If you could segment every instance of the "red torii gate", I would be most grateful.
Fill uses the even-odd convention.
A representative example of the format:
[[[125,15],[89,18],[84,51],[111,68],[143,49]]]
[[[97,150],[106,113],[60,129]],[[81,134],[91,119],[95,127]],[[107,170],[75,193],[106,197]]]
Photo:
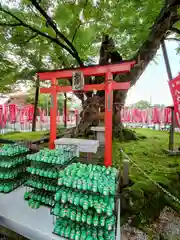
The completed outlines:
[[[111,64],[100,66],[92,66],[80,68],[69,69],[55,70],[47,72],[39,72],[37,73],[41,81],[42,80],[51,80],[51,88],[41,88],[40,91],[42,93],[50,93],[52,97],[52,102],[50,112],[50,137],[49,148],[52,149],[55,147],[54,142],[56,139],[56,129],[57,123],[56,125],[57,105],[57,92],[74,92],[72,86],[57,86],[57,79],[68,79],[73,77],[73,72],[81,72],[85,76],[100,76],[105,75],[105,82],[101,84],[84,85],[82,90],[79,91],[86,91],[84,92],[96,90],[98,91],[103,90],[105,91],[105,158],[104,162],[105,166],[112,166],[112,117],[113,95],[113,90],[126,90],[130,88],[130,82],[117,82],[113,81],[113,74],[118,74],[122,73],[129,72],[134,65],[135,65],[135,61],[125,61],[119,64]]]

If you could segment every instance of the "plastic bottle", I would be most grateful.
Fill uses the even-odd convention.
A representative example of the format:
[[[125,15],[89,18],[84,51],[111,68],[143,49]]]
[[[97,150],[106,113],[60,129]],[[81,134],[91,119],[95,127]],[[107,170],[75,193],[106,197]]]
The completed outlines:
[[[84,210],[87,210],[89,207],[88,195],[87,197],[85,194],[84,199],[83,206],[82,206]]]
[[[82,216],[82,214],[79,208],[76,215],[76,220],[77,222],[81,222]]]
[[[76,211],[75,210],[71,210],[71,212],[70,217],[72,221],[75,221],[76,219]]]
[[[65,191],[63,191],[61,197],[61,201],[62,203],[66,203],[67,201],[67,195]]]
[[[96,193],[98,190],[98,186],[96,181],[93,181],[92,186],[92,191]]]
[[[93,220],[93,224],[94,226],[98,226],[99,222],[99,218],[98,215],[94,215]]]
[[[92,225],[92,220],[93,222],[92,215],[90,212],[87,216],[87,223],[88,225]]]
[[[74,228],[73,230],[72,228],[70,235],[70,239],[75,239],[75,233],[76,233]]]
[[[94,228],[92,231],[92,235],[93,239],[97,238],[97,236],[98,234],[96,229]]]
[[[106,208],[106,213],[109,217],[110,216],[113,214],[113,210],[111,205],[108,205]]]
[[[75,234],[75,240],[80,240],[80,234],[81,236],[80,231],[81,230],[77,230]]]
[[[68,238],[70,237],[71,230],[69,226],[66,226],[66,229],[64,235],[67,239]]]
[[[81,221],[84,223],[87,222],[87,213],[85,212],[83,212],[81,217]]]
[[[100,218],[99,222],[101,227],[104,227],[105,225],[105,216],[100,216]]]
[[[79,193],[76,193],[74,196],[74,204],[75,206],[79,206],[80,204],[80,198]]]

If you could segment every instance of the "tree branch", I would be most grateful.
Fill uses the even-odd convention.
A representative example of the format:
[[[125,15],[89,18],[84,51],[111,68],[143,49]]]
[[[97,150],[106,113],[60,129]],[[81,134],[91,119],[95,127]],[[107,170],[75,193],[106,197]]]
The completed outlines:
[[[21,26],[21,23],[0,23],[0,26],[4,26],[7,27],[5,26],[10,27],[14,27]]]
[[[37,37],[37,36],[40,34],[36,33],[35,34],[29,37],[24,43],[28,43],[29,42],[33,39]]]
[[[180,30],[174,27],[170,27],[172,28],[170,30],[178,34],[180,34]]]
[[[167,38],[164,40],[176,41],[180,42],[180,39],[176,38]]]
[[[80,21],[76,29],[72,38],[72,44],[74,40],[77,33],[77,32],[82,24]],[[88,3],[88,0],[86,0],[84,5],[83,10],[85,9]]]
[[[18,23],[18,27],[19,26],[20,26],[30,29],[31,31],[36,33],[40,35],[41,36],[45,37],[53,42],[57,44],[64,49],[70,54],[77,60],[76,57],[75,53],[68,47],[64,44],[60,42],[57,38],[54,38],[45,33],[44,33],[37,29],[25,23],[20,19],[12,13],[6,10],[1,7],[0,6],[0,11],[1,11],[9,15],[17,21],[19,22],[17,23],[13,23],[14,24],[8,23],[7,22],[5,26],[11,26],[9,27],[17,26]],[[0,23],[0,26],[4,26],[4,23]]]
[[[46,12],[44,11],[36,0],[30,0],[31,2],[41,14],[44,17],[51,28],[55,31],[56,35],[60,37],[71,49],[74,53],[75,58],[81,67],[82,65],[83,67],[83,63],[79,56],[79,55],[76,49],[72,43],[59,31],[56,25],[56,24]]]
[[[72,38],[72,44],[74,40],[78,30],[79,30],[79,29],[81,25],[81,23],[79,23],[76,29]]]

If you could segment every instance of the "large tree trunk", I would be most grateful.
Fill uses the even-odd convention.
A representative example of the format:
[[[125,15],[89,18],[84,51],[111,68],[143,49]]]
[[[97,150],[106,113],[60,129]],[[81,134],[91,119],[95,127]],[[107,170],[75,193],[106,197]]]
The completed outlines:
[[[91,92],[87,94],[87,99],[83,105],[83,109],[81,113],[81,120],[75,131],[74,135],[77,137],[86,137],[93,134],[89,127],[101,125],[104,123],[105,103],[105,91],[98,91],[96,94]],[[123,126],[122,122],[121,124],[120,113],[121,109],[124,104],[127,93],[127,91],[114,91],[113,96],[113,137],[119,138],[119,140],[125,140],[136,139],[134,132],[128,130],[128,135]],[[103,36],[100,52],[99,65],[104,65],[110,63],[119,63],[122,61],[122,57],[120,55],[117,51],[115,47],[114,41],[106,35],[107,36]],[[104,82],[104,77],[96,77],[94,82],[89,78],[86,82],[100,83]],[[112,76],[115,80],[116,75]]]

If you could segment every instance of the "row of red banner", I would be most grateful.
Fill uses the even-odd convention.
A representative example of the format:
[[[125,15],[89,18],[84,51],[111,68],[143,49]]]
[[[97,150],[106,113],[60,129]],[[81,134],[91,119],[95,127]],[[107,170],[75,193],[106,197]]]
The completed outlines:
[[[126,123],[130,123],[155,124],[170,124],[171,122],[171,109],[169,108],[162,108],[164,109],[156,108],[152,108],[144,110],[136,109],[130,109],[126,108],[121,111],[121,121]],[[27,122],[32,122],[33,118],[34,111],[34,107],[31,105],[20,107],[14,104],[11,104],[7,105],[0,105],[0,123],[1,127],[6,125],[8,123],[18,123],[23,124]],[[42,123],[47,122],[48,120],[47,114],[45,109],[38,108],[38,114],[37,121],[39,121]],[[57,122],[60,123],[60,116],[64,114],[63,113],[61,114],[58,110],[57,117]],[[72,121],[72,117],[70,120],[70,116],[67,112],[67,121]],[[74,114],[74,119],[78,113],[77,109]]]
[[[12,124],[14,123],[18,123],[23,124],[29,122],[27,123],[31,123],[33,119],[34,109],[33,105],[19,106],[15,104],[11,104],[7,105],[0,105],[0,125],[1,127],[5,127],[8,123]],[[44,109],[38,108],[38,116],[36,120],[42,122],[40,123],[48,122],[49,120],[47,116],[47,111]],[[62,115],[63,115],[64,111],[62,114],[60,114],[60,111],[58,111],[57,114],[57,122],[60,123],[60,115]],[[72,117],[71,120],[67,111],[67,121],[72,121]],[[75,115],[78,114],[76,109],[75,114]],[[73,117],[76,118],[76,116]]]
[[[170,124],[171,122],[171,109],[169,108],[151,108],[143,110],[139,109],[132,109],[124,108],[121,112],[121,121],[125,123],[132,123],[151,124]]]

